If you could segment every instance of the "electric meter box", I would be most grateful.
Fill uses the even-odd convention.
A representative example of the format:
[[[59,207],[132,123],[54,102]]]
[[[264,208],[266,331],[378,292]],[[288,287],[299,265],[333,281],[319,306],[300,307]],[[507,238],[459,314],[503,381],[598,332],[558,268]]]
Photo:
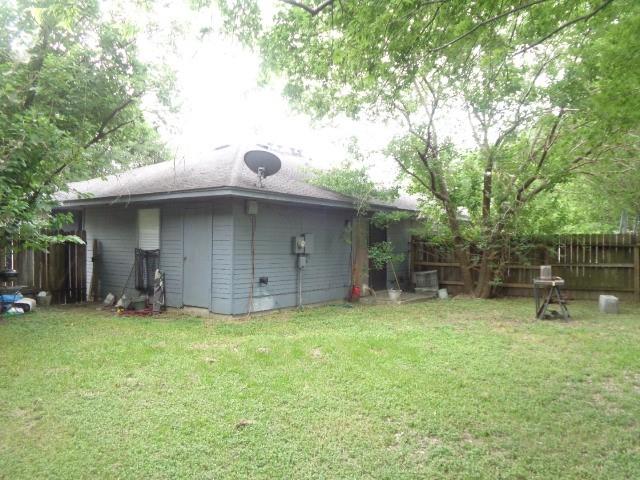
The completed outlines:
[[[247,215],[257,215],[258,213],[258,202],[254,200],[247,200],[245,206]]]
[[[308,233],[293,237],[293,248],[292,253],[300,255],[305,255],[313,253],[314,242],[313,234]]]
[[[305,254],[310,254],[314,253],[314,235],[310,233],[304,233],[303,236],[305,240]]]

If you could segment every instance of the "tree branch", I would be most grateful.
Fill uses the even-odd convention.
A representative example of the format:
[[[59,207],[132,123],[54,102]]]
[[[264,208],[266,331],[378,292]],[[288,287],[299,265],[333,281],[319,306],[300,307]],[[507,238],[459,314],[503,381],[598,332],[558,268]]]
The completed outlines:
[[[279,0],[283,3],[296,7],[300,8],[304,10],[312,16],[316,16],[329,6],[333,5],[335,0],[326,0],[322,3],[316,7],[310,6],[298,1],[292,0]]]
[[[36,94],[36,89],[39,77],[42,70],[49,46],[49,38],[50,32],[48,26],[45,25],[41,27],[41,34],[42,36],[40,44],[40,52],[33,62],[33,67],[32,71],[33,77],[28,88],[25,100],[23,104],[23,109],[26,110],[32,106],[35,100]]]
[[[131,123],[131,121],[121,124],[114,129],[106,130],[109,123],[122,111],[127,107],[133,103],[141,94],[135,94],[124,102],[118,106],[112,111],[108,114],[102,122],[97,132],[92,139],[85,144],[83,148],[87,148],[105,138],[109,134],[128,123]]]
[[[614,1],[612,0],[607,0],[589,13],[566,22],[558,27],[548,34],[517,52],[515,54],[521,54],[543,43],[563,30],[576,23],[587,20],[594,16]]]
[[[479,29],[495,21],[531,7],[549,0],[533,0],[533,1],[526,3],[499,14],[481,22],[476,24],[474,27],[462,34],[456,37],[450,41],[431,50],[433,52],[437,52],[445,49],[471,35]]]

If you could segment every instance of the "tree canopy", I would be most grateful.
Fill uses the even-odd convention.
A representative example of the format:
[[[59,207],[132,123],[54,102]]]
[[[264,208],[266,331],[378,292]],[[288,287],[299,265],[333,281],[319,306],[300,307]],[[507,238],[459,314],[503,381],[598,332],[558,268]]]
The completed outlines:
[[[640,103],[638,76],[640,72],[639,43],[640,3],[629,0],[521,1],[469,1],[457,0],[417,1],[282,1],[273,21],[251,37],[245,31],[257,28],[255,20],[240,19],[232,26],[243,40],[253,39],[264,60],[265,73],[282,76],[286,83],[284,94],[296,108],[319,117],[344,116],[400,122],[405,132],[393,140],[385,152],[395,160],[411,190],[420,196],[430,219],[439,220],[456,250],[467,290],[473,290],[472,270],[478,270],[480,279],[474,292],[481,297],[491,294],[491,280],[503,244],[517,231],[557,228],[562,218],[555,209],[560,205],[569,212],[563,191],[580,190],[581,183],[590,178],[628,180],[628,176],[618,177],[618,172],[636,170]],[[470,147],[455,143],[449,117],[456,112],[465,114]],[[581,191],[598,192],[597,180]],[[234,11],[234,1],[224,0],[226,12]],[[460,221],[460,209],[468,211],[468,221]],[[481,248],[482,254],[473,254],[470,245]]]
[[[51,240],[42,229],[56,225],[51,212],[53,193],[64,188],[67,181],[107,174],[131,162],[147,162],[164,155],[163,147],[156,132],[145,120],[140,104],[142,97],[153,93],[160,101],[169,102],[170,77],[163,71],[156,71],[138,59],[136,29],[130,22],[102,11],[98,0],[83,0],[70,3],[58,0],[18,0],[0,4],[0,157],[0,243],[19,239],[29,245],[41,245]]]

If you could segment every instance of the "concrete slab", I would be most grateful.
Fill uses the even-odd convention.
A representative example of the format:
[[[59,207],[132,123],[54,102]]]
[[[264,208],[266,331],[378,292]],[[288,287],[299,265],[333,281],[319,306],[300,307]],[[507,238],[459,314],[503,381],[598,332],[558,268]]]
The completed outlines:
[[[426,294],[424,293],[402,292],[399,302],[394,302],[390,299],[386,290],[382,291],[377,291],[375,295],[360,298],[360,303],[364,305],[377,305],[394,304],[398,305],[425,302],[437,298],[437,291],[435,297],[433,293]]]

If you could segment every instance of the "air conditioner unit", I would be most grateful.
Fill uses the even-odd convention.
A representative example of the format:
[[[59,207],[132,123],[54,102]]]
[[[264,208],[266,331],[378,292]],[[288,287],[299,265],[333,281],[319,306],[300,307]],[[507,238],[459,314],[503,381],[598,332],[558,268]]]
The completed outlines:
[[[437,271],[435,269],[430,271],[426,271],[418,272],[414,272],[416,287],[415,289],[416,293],[428,294],[432,294],[437,297],[439,287]]]

